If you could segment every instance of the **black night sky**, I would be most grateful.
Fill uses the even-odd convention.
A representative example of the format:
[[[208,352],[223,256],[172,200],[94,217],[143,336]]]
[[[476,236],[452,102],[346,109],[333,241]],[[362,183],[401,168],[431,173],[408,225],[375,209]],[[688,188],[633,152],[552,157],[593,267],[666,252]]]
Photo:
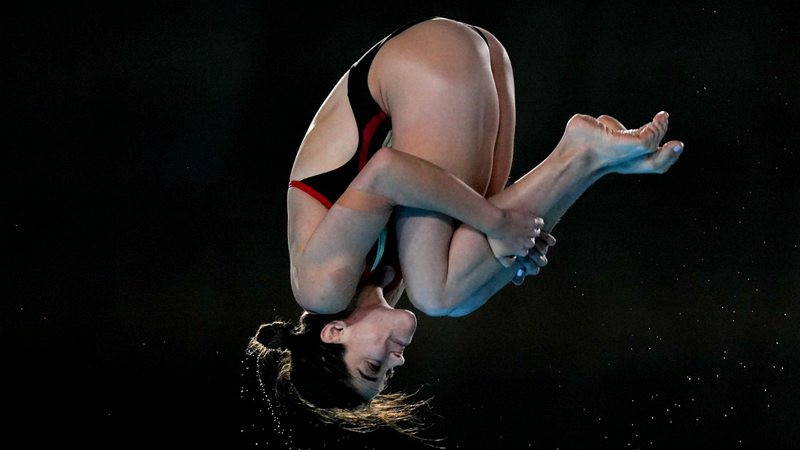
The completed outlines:
[[[259,323],[299,315],[288,281],[285,191],[294,154],[314,113],[345,69],[379,39],[413,18],[435,14],[486,27],[504,43],[514,64],[518,121],[513,178],[521,176],[550,153],[572,113],[609,114],[637,128],[661,109],[670,112],[669,138],[687,143],[682,159],[665,175],[605,177],[580,198],[554,231],[559,244],[550,251],[550,265],[521,287],[508,287],[477,312],[461,319],[419,317],[419,328],[394,387],[434,397],[432,437],[446,437],[446,448],[623,449],[741,448],[792,449],[800,439],[800,220],[797,213],[800,190],[798,17],[787,4],[726,2],[519,2],[384,4],[379,2],[307,4],[246,1],[202,2],[63,2],[57,5],[5,6],[0,18],[2,150],[0,202],[1,334],[5,387],[3,441],[68,447],[281,448],[259,406],[243,351]],[[416,444],[386,430],[362,437],[313,426],[297,417],[294,442],[298,448],[416,448]]]

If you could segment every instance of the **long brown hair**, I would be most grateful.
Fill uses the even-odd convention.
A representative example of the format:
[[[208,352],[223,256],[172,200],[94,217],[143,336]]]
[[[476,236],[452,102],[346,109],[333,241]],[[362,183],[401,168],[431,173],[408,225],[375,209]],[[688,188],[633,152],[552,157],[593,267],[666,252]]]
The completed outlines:
[[[346,311],[333,315],[323,315],[304,312],[296,325],[281,320],[261,325],[249,344],[248,352],[264,359],[275,351],[281,353],[275,388],[277,396],[290,401],[314,413],[324,422],[338,425],[351,431],[368,432],[385,425],[408,436],[423,440],[416,435],[425,428],[416,413],[419,408],[428,404],[430,400],[412,400],[414,394],[394,393],[379,394],[371,399],[364,399],[351,384],[351,378],[344,361],[345,348],[342,344],[326,343],[320,339],[321,330],[329,322],[346,318],[351,311]]]

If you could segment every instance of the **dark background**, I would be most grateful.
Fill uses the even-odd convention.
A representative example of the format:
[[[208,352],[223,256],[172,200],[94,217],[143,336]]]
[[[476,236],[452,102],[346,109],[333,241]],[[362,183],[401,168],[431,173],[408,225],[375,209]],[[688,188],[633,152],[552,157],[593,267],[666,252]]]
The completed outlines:
[[[518,118],[514,179],[536,165],[554,147],[572,113],[611,114],[630,127],[640,126],[662,108],[670,112],[669,138],[686,142],[683,158],[664,176],[611,176],[600,181],[577,202],[554,232],[559,241],[541,275],[500,293],[482,309],[462,319],[419,317],[419,329],[395,386],[434,397],[435,429],[450,448],[795,448],[800,438],[800,337],[796,322],[800,315],[800,228],[798,224],[798,19],[786,4],[708,2],[683,7],[673,2],[522,2],[455,5],[444,2],[323,6],[234,2],[65,3],[54,6],[7,7],[0,19],[2,130],[1,250],[4,441],[75,446],[275,447],[263,417],[239,398],[249,376],[242,364],[246,342],[261,322],[298,316],[287,277],[285,190],[294,154],[314,113],[343,72],[376,41],[409,20],[433,13],[489,28],[505,44],[515,68]],[[383,431],[351,441],[329,440],[326,447],[409,448],[409,442]]]

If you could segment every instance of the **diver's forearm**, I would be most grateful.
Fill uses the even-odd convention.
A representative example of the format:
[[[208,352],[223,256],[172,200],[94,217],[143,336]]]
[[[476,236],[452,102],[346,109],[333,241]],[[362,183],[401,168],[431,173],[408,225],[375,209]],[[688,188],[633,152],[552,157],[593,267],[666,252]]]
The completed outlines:
[[[382,207],[404,206],[438,212],[470,225],[485,233],[492,233],[503,221],[503,211],[455,176],[428,161],[400,151],[389,148],[383,148],[375,155],[350,186],[374,196],[386,198],[388,202]]]
[[[595,182],[609,171],[600,167],[585,149],[563,148],[560,144],[545,160],[512,185],[491,198],[491,202],[503,209],[525,209],[533,211],[537,216],[544,218],[543,230],[551,231],[571,205]],[[494,258],[485,236],[475,230],[462,226],[455,234],[452,242],[450,255],[451,267],[448,275],[446,291],[451,293],[447,298],[458,303],[453,304],[450,315],[455,316],[468,314],[481,306],[493,295],[510,281],[521,264],[517,263],[510,268],[505,268]]]

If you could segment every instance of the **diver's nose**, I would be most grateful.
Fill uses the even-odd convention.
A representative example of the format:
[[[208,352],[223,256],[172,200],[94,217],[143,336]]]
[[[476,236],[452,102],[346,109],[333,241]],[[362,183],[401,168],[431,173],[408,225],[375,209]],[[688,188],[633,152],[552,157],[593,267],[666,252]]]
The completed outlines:
[[[402,349],[398,351],[397,350],[389,352],[389,364],[390,368],[398,367],[403,365],[405,361],[403,354]]]

